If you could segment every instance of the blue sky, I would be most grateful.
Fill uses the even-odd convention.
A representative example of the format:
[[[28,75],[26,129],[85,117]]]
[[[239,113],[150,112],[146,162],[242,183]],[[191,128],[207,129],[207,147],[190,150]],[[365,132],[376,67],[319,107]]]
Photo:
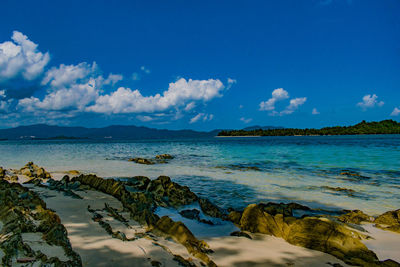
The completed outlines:
[[[217,128],[241,128],[252,125],[270,125],[290,127],[321,127],[331,125],[347,125],[366,120],[400,119],[400,2],[396,0],[375,1],[361,0],[249,1],[104,1],[3,1],[0,16],[0,127],[42,123],[96,127],[114,124],[132,124],[160,128],[209,130]]]

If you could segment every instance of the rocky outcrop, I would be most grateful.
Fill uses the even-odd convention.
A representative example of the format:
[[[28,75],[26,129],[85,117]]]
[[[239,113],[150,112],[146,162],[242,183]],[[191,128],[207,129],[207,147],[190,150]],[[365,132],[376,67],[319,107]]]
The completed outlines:
[[[171,155],[169,154],[159,154],[161,155],[156,155],[155,158],[161,160],[167,160],[175,158]]]
[[[201,210],[202,208],[203,213],[209,216],[216,218],[220,218],[225,220],[227,218],[225,212],[217,206],[215,205],[207,199],[201,198],[198,199],[198,200]]]
[[[344,223],[361,224],[359,223],[366,222],[373,222],[374,220],[375,219],[371,216],[370,216],[359,210],[355,210],[351,211],[347,211],[347,213],[342,215],[338,217],[338,220]]]
[[[26,165],[19,170],[19,173],[28,177],[33,178],[34,178],[46,179],[51,178],[50,172],[49,174],[44,168],[40,167],[32,162],[28,162]]]
[[[243,213],[231,211],[228,217],[233,221],[244,231],[271,235],[282,238],[291,244],[324,252],[333,255],[349,264],[365,266],[384,265],[384,262],[379,262],[377,257],[374,252],[370,251],[360,240],[366,237],[362,235],[326,218],[316,217],[310,217],[296,218],[292,216],[289,206],[261,204],[251,204],[244,209]]]
[[[400,233],[400,209],[392,211],[390,211],[386,212],[379,216],[375,219],[376,227],[378,227],[384,230],[387,230],[395,232]]]
[[[209,224],[209,225],[213,225],[213,222],[211,221],[200,218],[200,211],[196,209],[187,209],[189,210],[185,210],[179,211],[179,214],[183,217],[193,220],[196,220],[202,223]]]
[[[156,164],[153,161],[149,160],[150,159],[135,157],[137,158],[132,158],[128,159],[128,161],[132,161],[139,164],[151,165]]]
[[[167,216],[163,216],[156,224],[153,230],[153,232],[170,237],[183,245],[187,248],[188,252],[205,262],[209,266],[216,266],[216,264],[208,257],[207,253],[213,252],[209,248],[208,244],[205,242],[197,239],[185,225],[181,222],[175,222]]]
[[[3,179],[5,177],[6,173],[5,168],[4,170],[1,166],[0,168],[0,179]]]
[[[47,265],[62,266],[82,266],[80,256],[72,250],[65,227],[61,224],[58,216],[52,211],[47,209],[45,203],[41,200],[37,194],[16,183],[10,183],[0,179],[0,219],[3,225],[0,231],[2,238],[0,241],[0,247],[4,254],[1,261],[1,266],[11,266],[12,262],[28,262],[34,266],[43,266]],[[24,233],[37,233],[41,235],[44,242],[52,246],[60,246],[64,251],[68,261],[62,261],[56,257],[51,257],[46,255],[47,251],[33,250],[28,243],[23,238]]]

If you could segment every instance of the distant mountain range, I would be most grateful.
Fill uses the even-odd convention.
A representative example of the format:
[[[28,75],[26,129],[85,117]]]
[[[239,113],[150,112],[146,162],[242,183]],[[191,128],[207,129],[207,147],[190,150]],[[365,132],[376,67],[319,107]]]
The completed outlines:
[[[0,140],[5,139],[11,140],[22,139],[121,139],[157,139],[180,138],[200,138],[216,136],[220,130],[216,130],[208,132],[202,132],[190,130],[175,130],[157,129],[145,127],[116,125],[100,128],[72,127],[52,126],[44,124],[35,124],[37,125],[22,126],[6,129],[0,129]]]

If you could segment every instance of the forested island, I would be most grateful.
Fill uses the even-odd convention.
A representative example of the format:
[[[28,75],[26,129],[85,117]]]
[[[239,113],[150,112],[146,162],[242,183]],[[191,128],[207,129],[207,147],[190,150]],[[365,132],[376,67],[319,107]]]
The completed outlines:
[[[311,136],[318,135],[316,136],[327,135],[357,135],[380,134],[400,134],[400,123],[393,120],[385,120],[378,122],[370,122],[362,121],[362,122],[352,126],[343,126],[327,127],[319,129],[308,128],[304,129],[289,128],[277,129],[267,129],[269,130],[258,129],[247,131],[249,130],[230,130],[228,131],[224,130],[219,132],[217,136],[287,136]]]

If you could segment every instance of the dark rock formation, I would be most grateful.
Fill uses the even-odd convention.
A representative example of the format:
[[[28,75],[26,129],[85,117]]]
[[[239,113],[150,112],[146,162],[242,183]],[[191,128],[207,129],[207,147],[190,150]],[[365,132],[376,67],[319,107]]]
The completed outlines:
[[[164,160],[173,159],[174,157],[172,155],[168,154],[159,154],[161,155],[156,155],[155,159],[156,158],[157,159]]]
[[[24,167],[19,170],[19,173],[23,175],[25,175],[32,178],[37,178],[46,179],[51,178],[51,176],[44,168],[40,167],[32,162],[28,162]]]
[[[210,220],[201,219],[200,216],[200,211],[196,209],[192,209],[188,210],[183,210],[178,213],[183,217],[193,220],[196,220],[202,223],[209,224],[209,225],[213,225],[213,222],[209,221]]]
[[[152,165],[154,164],[154,162],[150,160],[145,158],[141,158],[137,157],[138,158],[132,158],[128,159],[128,161],[132,161],[139,164]]]
[[[392,211],[390,211],[386,212],[379,216],[375,219],[376,227],[378,227],[384,230],[387,230],[395,232],[400,233],[400,209]]]
[[[219,207],[215,205],[207,199],[201,198],[199,198],[198,201],[203,213],[209,216],[217,218],[226,219],[226,215],[224,211],[219,208]]]
[[[344,223],[360,224],[362,222],[373,222],[374,220],[374,218],[366,214],[359,210],[352,210],[354,211],[349,211],[345,214],[342,215],[338,217],[338,220]]]

